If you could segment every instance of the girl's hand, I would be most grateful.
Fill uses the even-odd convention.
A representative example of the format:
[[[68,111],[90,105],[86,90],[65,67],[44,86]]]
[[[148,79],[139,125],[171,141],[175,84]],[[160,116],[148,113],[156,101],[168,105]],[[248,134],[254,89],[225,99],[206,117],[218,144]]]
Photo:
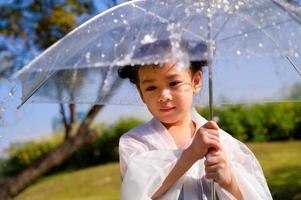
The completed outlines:
[[[210,152],[206,155],[205,166],[206,178],[211,179],[212,179],[229,192],[238,200],[243,200],[243,197],[235,178],[231,172],[229,165],[223,152],[219,150],[210,150]]]
[[[232,183],[232,174],[224,153],[220,150],[211,150],[206,156],[205,165],[206,179],[211,179],[218,183],[221,187],[226,188],[230,187]]]
[[[218,131],[219,127],[214,121],[210,121],[198,129],[191,144],[187,149],[190,153],[191,157],[191,159],[195,162],[200,159],[201,159],[208,153],[209,149],[213,149],[217,150],[220,148],[219,139],[219,135]]]

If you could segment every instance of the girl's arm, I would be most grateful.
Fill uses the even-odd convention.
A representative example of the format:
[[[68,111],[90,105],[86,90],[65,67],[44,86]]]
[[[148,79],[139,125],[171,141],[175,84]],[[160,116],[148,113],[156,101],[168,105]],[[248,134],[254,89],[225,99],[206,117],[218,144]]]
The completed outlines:
[[[188,148],[184,150],[180,158],[177,162],[174,167],[163,182],[160,188],[153,194],[152,199],[156,199],[165,193],[181,176],[185,174],[196,161],[202,158],[207,154],[209,149],[213,148],[214,149],[219,149],[220,147],[218,135],[218,127],[215,122],[208,122],[196,132],[195,136],[192,143]]]
[[[165,193],[181,176],[186,173],[194,163],[195,162],[191,157],[190,148],[188,148],[184,150],[180,158],[177,162],[176,164],[164,181],[159,189],[155,193],[152,197],[152,199],[156,199]]]

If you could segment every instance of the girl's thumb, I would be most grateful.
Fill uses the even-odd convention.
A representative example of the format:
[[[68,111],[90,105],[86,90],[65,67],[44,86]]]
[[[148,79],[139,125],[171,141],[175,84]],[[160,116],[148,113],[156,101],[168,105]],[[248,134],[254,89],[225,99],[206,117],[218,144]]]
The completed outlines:
[[[203,127],[209,129],[211,129],[218,130],[219,128],[216,122],[211,120],[212,121],[209,121],[202,126]]]

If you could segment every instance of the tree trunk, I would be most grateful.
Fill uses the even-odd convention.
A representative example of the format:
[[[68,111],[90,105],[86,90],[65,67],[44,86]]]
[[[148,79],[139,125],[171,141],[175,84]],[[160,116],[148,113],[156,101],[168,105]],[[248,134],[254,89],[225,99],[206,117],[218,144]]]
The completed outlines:
[[[63,122],[65,130],[65,134],[64,139],[65,141],[69,139],[71,135],[71,126],[67,119],[66,113],[65,110],[64,106],[61,102],[60,107],[60,113],[62,117]]]
[[[96,132],[88,129],[89,127],[96,116],[103,106],[96,105],[91,108],[86,117],[81,124],[75,136],[65,141],[60,145],[51,151],[43,158],[32,165],[15,176],[9,178],[0,184],[0,200],[10,198],[16,196],[34,182],[40,177],[47,172],[52,168],[61,164],[77,150],[85,144],[90,143],[96,136]]]

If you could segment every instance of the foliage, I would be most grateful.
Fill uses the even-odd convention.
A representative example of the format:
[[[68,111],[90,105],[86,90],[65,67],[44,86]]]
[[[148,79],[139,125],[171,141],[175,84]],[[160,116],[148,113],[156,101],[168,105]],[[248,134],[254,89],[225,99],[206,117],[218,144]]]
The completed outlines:
[[[59,143],[59,141],[51,140],[44,140],[46,141],[37,142],[33,142],[35,141],[24,143],[19,145],[11,145],[7,150],[8,156],[9,156],[7,160],[3,160],[0,164],[2,165],[1,167],[3,176],[11,176],[16,174],[26,168],[39,159],[44,156]]]
[[[11,66],[6,66],[5,71],[9,74],[17,70],[23,66],[41,51],[48,47],[69,32],[79,24],[91,17],[96,11],[93,0],[82,0],[78,1],[66,0],[50,0],[48,1],[8,1],[10,2],[0,4],[0,50],[1,48],[0,58],[2,63],[8,64]],[[4,70],[5,69],[0,69],[0,73],[4,74]]]
[[[126,119],[121,119],[117,123],[110,126],[101,126],[97,139],[93,143],[85,145],[81,148],[62,164],[62,165],[52,169],[52,170],[47,173],[51,174],[55,172],[74,169],[86,167],[108,162],[114,161],[118,161],[119,158],[118,153],[118,143],[120,136],[129,130],[137,126],[143,122],[139,119],[133,118],[128,118]],[[2,174],[4,176],[11,176],[16,174],[47,154],[50,150],[57,146],[63,139],[60,137],[54,137],[54,139],[37,142],[31,142],[25,143],[19,146],[13,145],[8,149],[8,159],[2,162],[1,168],[3,169]]]
[[[140,120],[135,118],[126,118],[118,120],[120,121],[116,122],[117,123],[110,126],[104,126],[101,128],[99,137],[92,143],[84,146],[80,149],[69,159],[65,163],[61,168],[78,168],[90,166],[102,163],[105,163],[119,160],[118,148],[118,144],[120,136],[128,131],[133,128],[143,123],[144,122]]]
[[[218,119],[218,123],[220,127],[236,138],[243,141],[272,141],[279,140],[300,139],[300,133],[298,136],[298,132],[300,132],[301,120],[300,118],[301,110],[299,103],[275,103],[271,104],[256,104],[244,106],[242,105],[236,105],[221,107],[215,107],[213,112]],[[197,110],[204,116],[208,116],[208,110],[198,108]]]

